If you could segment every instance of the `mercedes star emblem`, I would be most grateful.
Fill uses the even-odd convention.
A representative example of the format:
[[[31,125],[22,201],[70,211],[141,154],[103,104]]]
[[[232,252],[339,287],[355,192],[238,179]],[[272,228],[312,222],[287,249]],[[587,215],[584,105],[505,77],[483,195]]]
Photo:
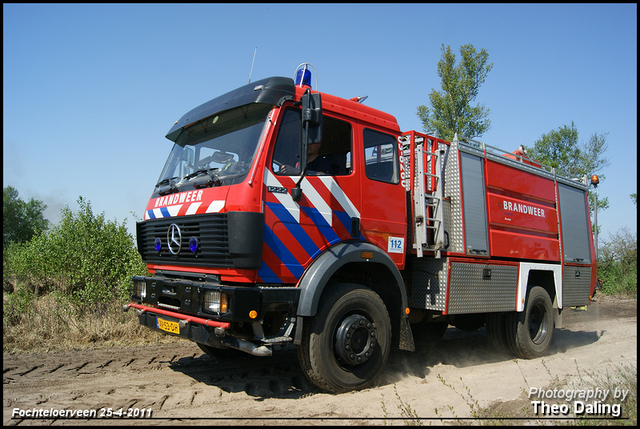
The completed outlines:
[[[181,248],[181,242],[182,240],[180,228],[175,224],[171,224],[168,229],[167,234],[167,241],[169,250],[172,254],[176,255],[180,252]]]

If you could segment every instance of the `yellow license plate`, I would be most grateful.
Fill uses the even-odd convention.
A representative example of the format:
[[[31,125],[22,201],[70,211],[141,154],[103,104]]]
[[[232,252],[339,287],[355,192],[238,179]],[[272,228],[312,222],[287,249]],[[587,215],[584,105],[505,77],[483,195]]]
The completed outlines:
[[[170,321],[159,318],[157,318],[157,327],[162,330],[171,333],[176,334],[180,334],[179,326],[177,322]]]

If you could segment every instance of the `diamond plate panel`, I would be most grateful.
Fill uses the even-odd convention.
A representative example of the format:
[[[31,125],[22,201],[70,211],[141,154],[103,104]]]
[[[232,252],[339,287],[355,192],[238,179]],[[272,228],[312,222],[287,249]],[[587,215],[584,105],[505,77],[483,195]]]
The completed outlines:
[[[444,217],[443,222],[445,231],[448,233],[449,242],[449,246],[446,250],[452,252],[461,253],[465,253],[463,237],[463,231],[461,201],[460,174],[458,159],[458,145],[453,141],[450,146],[441,145],[441,149],[445,146],[445,150],[444,161],[445,165],[444,172],[444,194],[445,200],[443,206],[443,211]]]
[[[515,311],[518,274],[518,267],[497,265],[456,263],[452,263],[449,290],[448,314],[459,314],[510,311]]]
[[[420,258],[414,257],[412,267],[412,280],[411,307],[440,311],[444,311],[446,302],[446,293],[448,258],[437,259],[431,258]]]
[[[590,287],[591,283],[591,267],[583,267],[565,266],[563,274],[563,301],[562,303],[563,307],[581,306],[589,304]],[[579,273],[578,277],[575,276]]]

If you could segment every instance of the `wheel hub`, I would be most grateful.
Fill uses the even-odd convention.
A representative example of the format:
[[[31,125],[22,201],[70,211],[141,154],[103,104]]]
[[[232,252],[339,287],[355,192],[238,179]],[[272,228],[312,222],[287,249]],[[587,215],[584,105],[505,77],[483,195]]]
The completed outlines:
[[[335,350],[337,354],[343,362],[349,365],[357,365],[365,362],[370,359],[374,351],[376,340],[375,329],[373,323],[364,316],[359,314],[354,314],[344,319],[336,331],[335,344]]]

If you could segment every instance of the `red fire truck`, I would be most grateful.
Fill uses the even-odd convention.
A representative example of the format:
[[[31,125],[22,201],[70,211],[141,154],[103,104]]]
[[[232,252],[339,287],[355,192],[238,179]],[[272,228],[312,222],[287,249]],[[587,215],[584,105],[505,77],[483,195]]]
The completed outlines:
[[[450,324],[465,331],[486,327],[488,340],[524,359],[545,355],[565,308],[589,304],[595,286],[596,268],[585,178],[573,179],[532,160],[521,151],[505,153],[484,143],[457,137],[450,142],[414,131],[402,132],[393,116],[362,104],[362,98],[345,99],[311,89],[311,69],[304,63],[291,78],[273,77],[248,84],[192,109],[172,126],[166,137],[175,142],[146,208],[143,221],[136,223],[138,248],[151,275],[133,277],[131,304],[143,326],[194,341],[207,354],[222,359],[240,351],[265,357],[287,344],[295,344],[303,371],[314,384],[330,392],[343,392],[368,386],[383,369],[392,347],[414,351],[413,333],[441,337]]]

